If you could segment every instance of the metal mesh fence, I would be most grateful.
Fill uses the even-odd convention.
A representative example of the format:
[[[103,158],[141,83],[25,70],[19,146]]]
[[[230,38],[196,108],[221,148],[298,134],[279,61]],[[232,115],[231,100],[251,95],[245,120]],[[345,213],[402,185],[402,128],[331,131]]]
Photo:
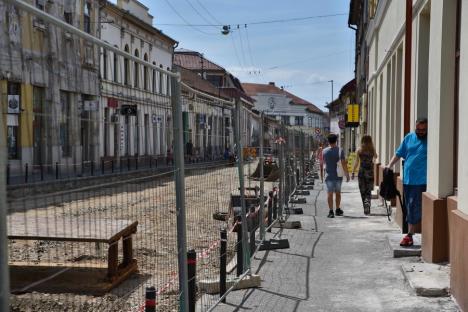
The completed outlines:
[[[251,111],[242,99],[223,94],[209,95],[205,81],[179,67],[177,75],[168,71],[169,66],[152,62],[152,51],[159,48],[142,43],[126,45],[116,47],[95,38],[107,28],[89,23],[79,29],[78,15],[66,0],[47,4],[48,15],[40,6],[32,7],[22,1],[0,1],[0,11],[8,12],[8,23],[0,24],[7,40],[0,40],[0,70],[4,79],[0,80],[0,88],[6,143],[0,147],[7,152],[2,172],[8,185],[6,214],[8,262],[10,274],[10,306],[12,311],[140,311],[154,305],[160,311],[192,310],[209,311],[246,275],[250,275],[250,259],[260,247],[268,228],[285,217],[284,212],[297,185],[304,179],[310,148],[310,138],[299,130],[282,127],[274,120]],[[91,1],[86,9],[91,20],[97,21],[97,2]],[[11,25],[21,26],[21,33],[15,32]],[[62,14],[65,21],[56,19]]]

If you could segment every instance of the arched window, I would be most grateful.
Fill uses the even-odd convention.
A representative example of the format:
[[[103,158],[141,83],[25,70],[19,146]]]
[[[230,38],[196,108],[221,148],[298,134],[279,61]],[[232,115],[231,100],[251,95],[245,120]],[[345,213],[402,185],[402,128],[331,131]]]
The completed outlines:
[[[144,88],[145,90],[149,90],[149,82],[148,67],[146,66],[144,66],[144,78],[143,76],[144,82],[143,80]],[[148,56],[146,52],[144,55],[144,61],[147,62],[148,62]]]
[[[102,71],[103,69],[102,76],[105,81],[106,80],[108,79],[108,51],[105,49],[103,49],[103,64]]]
[[[152,88],[153,93],[156,93],[157,91],[157,70],[153,68],[152,73],[152,84],[153,90]],[[156,66],[156,62],[151,63],[155,66]]]
[[[128,58],[124,58],[124,84],[126,85],[130,85],[130,66]],[[129,46],[127,45],[125,45],[125,49],[124,47],[125,52],[129,53]]]
[[[140,72],[139,71],[140,65],[135,60],[134,65],[134,86],[135,88],[139,88],[139,76]],[[139,51],[136,49],[134,53],[135,58],[136,57],[139,57]]]
[[[117,53],[114,52],[113,55],[113,78],[114,82],[118,83],[118,78],[119,66],[118,57]]]

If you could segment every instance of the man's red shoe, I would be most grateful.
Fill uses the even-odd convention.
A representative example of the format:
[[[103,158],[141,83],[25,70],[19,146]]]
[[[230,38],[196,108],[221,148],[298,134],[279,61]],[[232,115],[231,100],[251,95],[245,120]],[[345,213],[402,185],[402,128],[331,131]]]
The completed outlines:
[[[408,247],[413,246],[413,239],[411,235],[407,235],[404,237],[403,238],[400,243],[400,246],[404,247]]]

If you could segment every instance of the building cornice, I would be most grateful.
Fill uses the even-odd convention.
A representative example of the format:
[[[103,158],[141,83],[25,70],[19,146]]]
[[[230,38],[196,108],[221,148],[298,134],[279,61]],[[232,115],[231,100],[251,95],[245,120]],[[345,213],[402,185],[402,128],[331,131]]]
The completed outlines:
[[[174,46],[178,42],[167,35],[166,35],[160,30],[145,22],[127,11],[122,9],[110,2],[106,2],[106,4],[103,10],[115,14],[123,20],[125,20],[135,26],[145,30],[151,35],[154,36],[170,45],[170,46]],[[118,26],[122,27],[121,25]]]

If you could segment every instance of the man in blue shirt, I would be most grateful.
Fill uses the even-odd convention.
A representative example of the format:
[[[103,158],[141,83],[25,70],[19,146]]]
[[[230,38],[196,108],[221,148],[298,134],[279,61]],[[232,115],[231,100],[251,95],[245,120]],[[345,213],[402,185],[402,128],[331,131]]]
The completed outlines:
[[[327,197],[329,209],[328,218],[334,218],[335,214],[333,210],[333,194],[335,194],[336,206],[336,216],[343,216],[343,211],[340,206],[341,204],[341,186],[344,174],[349,182],[349,174],[347,168],[347,164],[343,150],[337,146],[337,135],[333,134],[330,134],[327,139],[330,146],[323,150],[323,162],[325,167],[321,166],[322,178],[323,179],[325,168],[325,180],[327,191]],[[342,171],[338,169],[340,163]]]
[[[416,121],[416,130],[406,135],[403,141],[397,150],[395,155],[385,168],[390,168],[402,158],[405,160],[404,165],[403,180],[404,194],[407,213],[408,233],[399,244],[402,246],[413,246],[413,241],[412,237],[416,227],[420,224],[422,216],[421,210],[422,202],[422,193],[426,191],[427,177],[427,132],[428,122],[426,118],[421,118]]]

